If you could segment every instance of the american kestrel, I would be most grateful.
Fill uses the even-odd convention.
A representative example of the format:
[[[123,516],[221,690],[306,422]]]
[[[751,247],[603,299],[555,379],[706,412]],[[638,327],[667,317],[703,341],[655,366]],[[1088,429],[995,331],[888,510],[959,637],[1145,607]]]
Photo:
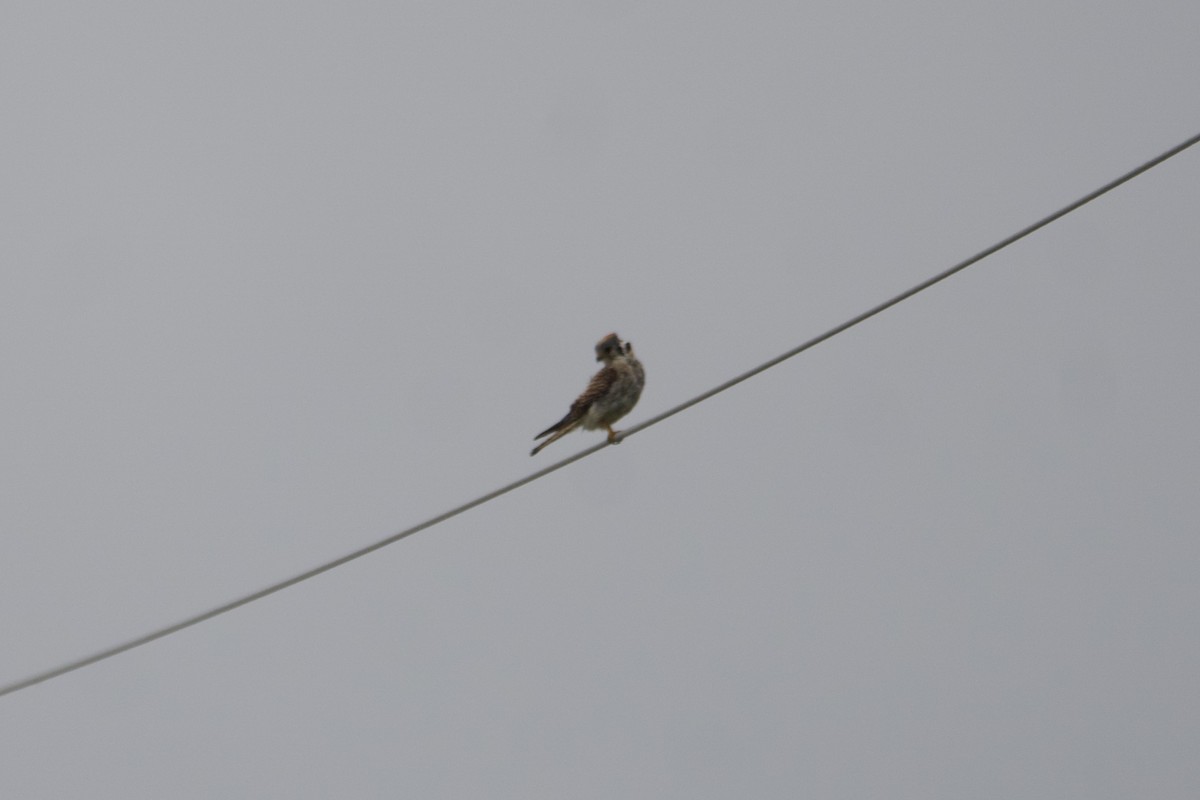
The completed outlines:
[[[532,450],[531,456],[559,438],[577,428],[592,430],[604,427],[608,432],[608,442],[615,443],[620,442],[620,434],[611,427],[614,423],[633,409],[639,398],[645,383],[644,367],[634,354],[631,343],[622,342],[614,332],[603,338],[595,347],[596,360],[606,365],[593,377],[585,390],[572,404],[568,413],[557,423],[536,436],[534,440],[552,435]]]

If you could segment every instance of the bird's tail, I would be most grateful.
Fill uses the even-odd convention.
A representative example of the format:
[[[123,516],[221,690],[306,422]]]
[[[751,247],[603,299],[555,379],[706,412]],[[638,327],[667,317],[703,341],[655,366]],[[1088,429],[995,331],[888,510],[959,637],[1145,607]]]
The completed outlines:
[[[570,412],[559,421],[534,437],[535,441],[558,431],[569,425],[572,421],[572,416]]]
[[[547,436],[551,436],[531,451],[531,456],[535,455],[548,445],[571,431],[576,427],[578,420],[572,419],[572,415],[569,413],[564,418],[551,427],[534,437],[535,440]]]

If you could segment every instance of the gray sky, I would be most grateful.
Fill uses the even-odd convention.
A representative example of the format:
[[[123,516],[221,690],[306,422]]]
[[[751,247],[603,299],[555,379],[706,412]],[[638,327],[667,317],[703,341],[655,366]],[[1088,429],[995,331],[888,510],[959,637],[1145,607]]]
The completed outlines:
[[[0,357],[5,377],[0,396],[0,684],[172,622],[372,542],[595,442],[599,433],[574,434],[530,460],[531,436],[558,419],[593,371],[592,344],[613,329],[635,344],[649,375],[633,424],[783,351],[981,249],[1198,131],[1198,3],[1016,2],[999,3],[5,3],[0,14]],[[1200,602],[1198,356],[1200,149],[1194,149],[950,281],[685,414],[455,520],[223,618],[0,700],[0,787],[7,798],[266,798],[1193,797],[1200,782]]]

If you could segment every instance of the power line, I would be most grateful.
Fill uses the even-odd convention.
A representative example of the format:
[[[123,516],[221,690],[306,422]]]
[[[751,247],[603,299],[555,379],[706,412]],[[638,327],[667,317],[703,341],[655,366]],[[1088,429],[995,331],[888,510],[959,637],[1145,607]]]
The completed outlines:
[[[87,656],[0,687],[0,696],[10,694],[125,652],[208,620],[307,580],[448,520],[462,513],[499,497],[595,453],[610,444],[606,441],[601,442],[509,484],[372,544],[244,596],[170,625]],[[1200,142],[1199,133],[1086,195],[940,273],[770,360],[662,413],[625,430],[623,438],[627,438],[716,395],[840,333],[921,292],[1025,237]]]
[[[925,290],[1027,236],[1092,201],[1194,145],[1200,142],[1200,133],[1133,169],[1099,188],[1000,241],[919,284],[838,325],[792,349],[685,402],[626,430],[624,434],[628,436],[662,421],[736,385],[836,335]]]

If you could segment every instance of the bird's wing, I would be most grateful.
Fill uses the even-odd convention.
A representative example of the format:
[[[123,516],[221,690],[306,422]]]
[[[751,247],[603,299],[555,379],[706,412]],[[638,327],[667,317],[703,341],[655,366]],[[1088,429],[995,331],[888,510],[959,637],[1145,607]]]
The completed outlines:
[[[619,377],[618,372],[613,366],[607,365],[595,374],[584,391],[573,403],[568,417],[581,418],[596,400],[608,393]]]
[[[536,436],[535,440],[547,435],[572,426],[580,420],[594,402],[608,392],[618,378],[618,371],[610,365],[605,367],[595,374],[584,391],[572,404],[569,411],[560,421]]]

